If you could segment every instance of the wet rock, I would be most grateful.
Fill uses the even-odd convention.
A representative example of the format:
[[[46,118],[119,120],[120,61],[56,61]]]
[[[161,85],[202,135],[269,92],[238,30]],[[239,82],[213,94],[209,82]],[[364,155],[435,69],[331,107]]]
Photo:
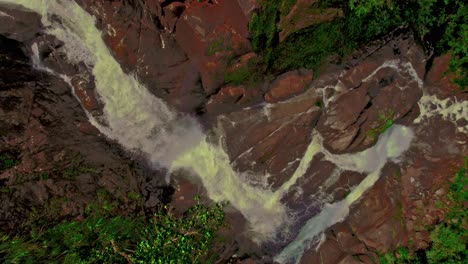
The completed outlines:
[[[77,77],[71,79],[71,83],[74,89],[74,92],[78,99],[86,110],[89,112],[91,112],[100,108],[99,105],[98,101],[95,96],[94,93],[93,85],[89,82],[83,78]]]
[[[159,97],[164,99],[173,107],[180,111],[187,112],[196,112],[205,101],[204,91],[199,82],[200,77],[194,62],[190,61],[181,47],[176,41],[173,34],[174,26],[177,22],[181,13],[185,7],[180,2],[173,2],[168,4],[158,1],[131,2],[125,1],[100,2],[81,0],[77,2],[97,18],[97,25],[104,33],[104,40],[123,69],[128,73],[134,73],[150,92]]]
[[[302,156],[310,140],[312,130],[320,114],[320,108],[315,105],[320,98],[312,92],[278,104],[259,106],[228,114],[218,119],[219,127],[224,131],[227,150],[230,155],[234,168],[240,171],[250,171],[254,174],[245,176],[255,184],[277,188],[284,183],[298,165],[297,159]],[[252,176],[261,174],[263,178],[250,178]]]
[[[386,252],[393,248],[395,248],[405,235],[403,209],[401,199],[401,195],[398,191],[399,182],[390,169],[384,169],[380,179],[367,194],[363,197],[358,206],[352,208],[352,211],[347,221],[354,232],[365,245],[376,249],[380,252]]]
[[[10,6],[6,5],[2,5],[0,8],[0,12],[2,12],[0,16],[0,35],[1,35],[7,38],[21,42],[25,42],[35,37],[36,33],[40,31],[41,26],[40,19],[41,19],[39,15],[33,12],[28,11],[23,9],[19,10]]]
[[[339,263],[346,257],[346,253],[336,250],[338,246],[338,245],[337,241],[330,239],[331,240],[326,240],[320,247],[320,251],[314,254],[309,254],[307,251],[302,258],[301,257],[300,263],[324,263]]]
[[[116,208],[123,214],[138,210],[137,201],[127,199],[127,194],[131,192],[139,193],[139,183],[145,180],[130,169],[127,157],[120,154],[100,136],[96,128],[92,127],[83,109],[72,93],[72,87],[62,79],[44,72],[34,70],[26,54],[29,44],[7,39],[1,35],[0,54],[9,54],[3,57],[2,66],[9,65],[2,72],[7,78],[0,79],[8,85],[8,89],[0,91],[0,123],[1,127],[0,146],[0,153],[18,153],[13,156],[17,165],[0,173],[1,192],[0,223],[2,232],[17,232],[20,224],[29,217],[30,211],[35,210],[40,218],[55,220],[65,217],[76,217],[83,214],[88,204],[95,201],[104,192],[110,201],[120,201]],[[83,90],[87,91],[88,87],[82,86]],[[10,103],[2,103],[4,99]],[[5,39],[8,45],[3,45]],[[21,70],[21,75],[17,74]]]
[[[390,41],[349,70],[342,72],[336,83],[322,88],[327,107],[320,120],[317,128],[324,137],[324,144],[331,152],[340,153],[360,151],[374,145],[379,134],[383,133],[388,126],[411,113],[416,106],[419,99],[422,95],[423,75],[420,64],[424,59],[424,52],[420,49],[414,48],[414,43],[411,39],[400,37]],[[398,54],[394,54],[393,49],[397,46],[402,51]],[[314,83],[327,83],[324,81],[318,80]],[[407,123],[412,120],[401,121]],[[330,89],[333,93],[327,94]]]
[[[177,21],[186,8],[186,4],[179,2],[173,2],[163,8],[164,12],[164,19],[161,21],[166,30],[167,30],[172,33],[173,32],[174,32]]]

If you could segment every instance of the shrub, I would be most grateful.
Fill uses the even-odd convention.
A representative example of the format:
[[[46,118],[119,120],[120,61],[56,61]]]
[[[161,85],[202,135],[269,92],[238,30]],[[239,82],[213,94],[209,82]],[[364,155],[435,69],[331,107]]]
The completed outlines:
[[[12,168],[13,167],[17,164],[17,162],[11,155],[5,154],[1,154],[0,157],[0,171],[1,171]]]
[[[184,216],[179,218],[168,212],[160,212],[148,219],[144,217],[129,217],[117,216],[111,217],[101,214],[90,214],[82,221],[73,220],[63,222],[55,226],[34,227],[29,235],[12,237],[5,235],[0,235],[0,262],[5,263],[209,263],[214,256],[210,252],[216,231],[220,228],[224,220],[224,215],[221,204],[211,207],[199,203],[187,211]]]

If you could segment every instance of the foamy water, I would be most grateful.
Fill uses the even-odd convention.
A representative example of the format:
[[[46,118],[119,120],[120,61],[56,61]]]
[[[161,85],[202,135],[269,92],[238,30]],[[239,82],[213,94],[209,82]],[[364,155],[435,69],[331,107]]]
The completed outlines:
[[[356,171],[366,173],[367,177],[343,200],[332,204],[326,204],[320,213],[311,218],[300,231],[298,236],[274,259],[281,263],[295,262],[299,261],[303,253],[320,234],[333,224],[343,220],[348,214],[350,205],[357,201],[379,178],[382,167],[390,160],[399,157],[409,147],[413,134],[410,128],[396,125],[380,136],[377,145],[359,153],[340,155],[333,155],[324,149],[321,137],[316,131],[312,131],[312,140],[300,160],[297,168],[288,181],[275,191],[263,188],[257,188],[242,180],[238,172],[232,168],[228,154],[219,145],[208,142],[198,123],[191,117],[181,115],[173,111],[161,100],[153,96],[134,76],[125,74],[104,43],[101,32],[95,27],[95,19],[73,1],[43,0],[0,0],[1,3],[19,4],[42,15],[42,22],[46,28],[46,33],[53,35],[64,43],[65,52],[71,62],[83,62],[91,69],[96,81],[96,90],[104,106],[105,124],[100,123],[88,114],[90,121],[106,136],[117,141],[128,150],[144,153],[153,164],[171,170],[185,169],[196,173],[213,201],[229,201],[231,205],[241,212],[250,223],[250,227],[254,233],[253,239],[259,242],[274,238],[277,232],[283,228],[288,221],[294,220],[289,217],[288,209],[280,200],[306,172],[313,158],[319,153],[323,153],[326,159],[336,164],[339,169]],[[407,71],[412,69],[411,65],[401,65],[396,61],[390,61],[381,67],[403,68]],[[54,73],[41,64],[36,44],[34,62],[38,68]],[[419,83],[420,79],[415,75],[413,79]],[[51,15],[57,16],[59,20],[51,19]],[[258,175],[259,179],[268,175]]]

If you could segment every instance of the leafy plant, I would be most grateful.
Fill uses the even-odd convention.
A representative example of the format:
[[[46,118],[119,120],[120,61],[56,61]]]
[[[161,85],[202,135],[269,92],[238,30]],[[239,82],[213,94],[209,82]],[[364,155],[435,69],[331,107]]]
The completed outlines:
[[[368,131],[367,134],[374,140],[376,140],[378,136],[379,135],[383,133],[393,125],[393,120],[394,112],[395,111],[391,110],[387,113],[383,112],[379,112],[378,115],[378,120],[382,124],[375,128]]]
[[[72,159],[72,160],[71,164],[65,168],[64,169],[62,175],[64,179],[72,180],[76,179],[76,177],[82,174],[91,173],[96,173],[97,171],[96,169],[88,165],[85,165],[83,161],[83,157],[79,154]]]
[[[197,203],[194,207],[190,208],[183,217],[176,217],[168,211],[161,211],[148,219],[142,216],[132,217],[116,216],[112,217],[99,214],[89,214],[83,221],[71,220],[55,225],[36,227],[27,235],[13,237],[6,235],[0,235],[0,262],[5,263],[209,263],[214,255],[210,253],[216,232],[224,222],[224,213],[221,205],[216,205],[212,207]]]
[[[247,63],[247,64],[234,70],[235,71],[229,72],[229,71],[224,74],[224,79],[225,83],[230,84],[236,85],[247,84],[255,85],[263,78],[262,74],[263,72],[258,58],[251,58]]]
[[[0,157],[0,171],[1,171],[12,168],[13,167],[18,163],[18,161],[14,159],[11,155],[5,154],[1,154]]]

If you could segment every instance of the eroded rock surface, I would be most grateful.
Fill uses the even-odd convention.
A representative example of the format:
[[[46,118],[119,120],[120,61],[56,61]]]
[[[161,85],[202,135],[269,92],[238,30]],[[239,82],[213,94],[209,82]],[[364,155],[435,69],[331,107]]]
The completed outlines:
[[[108,47],[127,73],[134,74],[154,95],[163,99],[172,107],[182,112],[209,116],[205,120],[211,142],[220,143],[228,154],[230,163],[241,179],[256,187],[282,193],[281,201],[295,216],[290,233],[262,248],[252,246],[247,235],[239,235],[249,222],[237,210],[229,215],[238,239],[227,246],[223,259],[238,260],[231,255],[241,250],[244,255],[241,263],[271,263],[274,255],[291,241],[305,222],[320,212],[325,205],[343,200],[366,177],[366,173],[341,169],[322,153],[313,157],[296,180],[290,181],[314,138],[320,137],[328,155],[357,153],[376,145],[382,133],[394,124],[401,124],[411,128],[416,135],[408,151],[399,160],[391,160],[385,165],[377,182],[351,207],[348,218],[327,229],[320,245],[314,244],[303,256],[302,263],[373,263],[378,253],[392,250],[411,241],[420,249],[429,244],[429,233],[422,227],[435,223],[443,217],[444,210],[435,206],[434,199],[448,204],[446,194],[450,180],[468,153],[466,146],[468,126],[466,95],[450,82],[450,75],[445,75],[450,55],[435,58],[429,68],[427,57],[411,36],[400,34],[386,36],[381,41],[365,47],[363,52],[354,55],[342,66],[334,65],[325,70],[313,81],[311,71],[301,70],[290,71],[255,84],[224,84],[224,73],[244,66],[255,56],[248,40],[247,22],[257,4],[253,0],[221,1],[132,1],[128,0],[106,1],[76,0],[90,13],[94,15]],[[107,190],[113,198],[120,201],[119,210],[128,213],[143,207],[151,210],[160,204],[168,191],[160,187],[163,177],[154,177],[153,172],[136,172],[119,149],[108,142],[88,120],[86,112],[98,119],[102,114],[102,103],[95,91],[95,80],[85,64],[68,64],[64,45],[51,36],[41,32],[40,17],[30,12],[2,7],[0,11],[8,15],[0,17],[0,85],[0,151],[20,160],[14,168],[0,172],[0,184],[9,192],[2,192],[0,221],[6,231],[15,227],[14,219],[25,218],[30,209],[59,201],[64,216],[78,217],[100,189]],[[333,10],[296,20],[302,6],[317,2],[299,0],[287,16],[282,17],[280,37],[286,38],[289,31],[284,25],[294,20],[292,31],[341,15]],[[180,214],[194,202],[192,196],[205,192],[198,182],[190,182],[183,177],[176,180],[173,204]],[[70,76],[71,89],[65,79],[32,68],[34,56],[38,56],[45,65],[59,74]],[[72,179],[65,177],[62,172],[68,168],[92,168]],[[144,201],[132,201],[128,195],[133,192],[142,192]]]

